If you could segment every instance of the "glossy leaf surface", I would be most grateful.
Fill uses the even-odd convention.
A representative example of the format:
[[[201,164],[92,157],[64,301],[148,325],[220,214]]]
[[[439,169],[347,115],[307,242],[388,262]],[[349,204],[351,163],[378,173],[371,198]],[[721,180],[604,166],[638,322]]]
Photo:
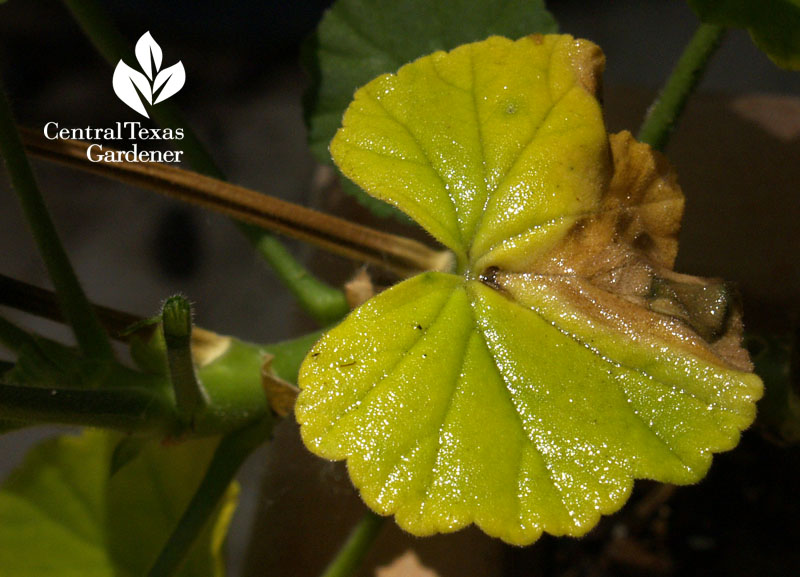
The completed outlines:
[[[343,127],[331,143],[331,151],[341,169],[369,193],[399,207],[455,253],[462,267],[486,256],[491,251],[505,247],[516,254],[526,252],[531,233],[536,237],[533,244],[542,245],[545,237],[564,232],[565,219],[587,211],[597,204],[608,174],[608,146],[600,106],[586,87],[596,83],[594,68],[603,58],[596,46],[564,36],[538,36],[514,42],[496,36],[482,43],[464,45],[449,53],[439,52],[402,68],[396,75],[383,75],[358,91],[343,120]],[[497,70],[496,62],[502,62],[505,74]],[[575,57],[583,71],[576,75]]]
[[[554,19],[545,8],[543,0],[496,0],[489,2],[470,0],[451,0],[447,2],[431,2],[427,0],[338,0],[327,13],[305,47],[302,61],[312,77],[312,83],[305,99],[305,110],[311,150],[320,162],[331,163],[328,147],[356,90],[378,75],[395,71],[404,64],[436,50],[450,50],[462,44],[481,40],[493,34],[516,37],[527,34],[556,32],[557,27]],[[386,205],[365,194],[349,181],[343,180],[343,187],[377,214],[384,216],[389,213]]]
[[[425,57],[359,89],[330,148],[341,169],[367,191],[405,211],[458,256],[458,274],[426,273],[405,281],[369,300],[317,343],[301,367],[296,413],[306,445],[325,458],[347,460],[351,477],[369,506],[381,514],[394,514],[400,526],[418,535],[454,530],[473,522],[490,534],[519,545],[532,542],[542,533],[581,535],[625,501],[635,477],[684,484],[702,479],[715,452],[731,449],[753,418],[761,386],[740,343],[741,321],[725,283],[673,273],[683,198],[667,160],[625,133],[607,138],[596,93],[604,57],[595,45],[566,36],[535,36],[513,41],[497,37]]]
[[[757,46],[763,51],[777,64],[782,67],[796,70],[800,69],[800,0],[688,0],[691,6],[704,22],[744,28],[748,30]]]
[[[144,575],[152,564],[199,483],[216,445],[213,439],[166,446],[156,442],[147,442],[111,476],[112,456],[120,434],[86,431],[80,437],[66,436],[46,441],[30,452],[22,466],[4,483],[0,492],[0,565],[3,573],[20,577],[120,577]],[[185,577],[222,577],[224,573],[221,556],[222,542],[235,505],[235,489],[230,489],[213,524],[206,529],[178,575]]]

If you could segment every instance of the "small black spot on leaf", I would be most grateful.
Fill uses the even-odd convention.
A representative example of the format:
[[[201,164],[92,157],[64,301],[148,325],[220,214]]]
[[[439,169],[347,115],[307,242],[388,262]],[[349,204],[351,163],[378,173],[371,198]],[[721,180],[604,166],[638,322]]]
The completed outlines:
[[[499,271],[499,267],[493,266],[486,269],[479,277],[480,281],[488,286],[497,290],[500,290],[500,287],[497,283],[496,275]]]
[[[634,238],[633,242],[634,246],[640,250],[644,251],[648,251],[654,247],[655,243],[653,239],[648,233],[644,232],[639,232]]]

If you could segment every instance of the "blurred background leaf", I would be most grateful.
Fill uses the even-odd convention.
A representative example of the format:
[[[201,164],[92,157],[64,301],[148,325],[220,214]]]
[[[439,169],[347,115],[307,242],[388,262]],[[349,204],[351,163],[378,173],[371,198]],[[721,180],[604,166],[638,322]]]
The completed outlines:
[[[15,470],[0,490],[0,566],[5,574],[20,577],[137,577],[144,575],[163,546],[201,479],[218,443],[216,438],[169,445],[149,441],[112,476],[111,468],[114,451],[121,438],[119,434],[86,430],[79,436],[66,435],[45,441],[29,453],[21,467]],[[209,524],[178,575],[185,577],[221,577],[225,574],[221,556],[222,542],[236,503],[237,488],[231,486],[213,521]]]
[[[690,5],[704,22],[748,29],[756,45],[770,57],[778,66],[796,70],[800,69],[800,0],[689,0]]]

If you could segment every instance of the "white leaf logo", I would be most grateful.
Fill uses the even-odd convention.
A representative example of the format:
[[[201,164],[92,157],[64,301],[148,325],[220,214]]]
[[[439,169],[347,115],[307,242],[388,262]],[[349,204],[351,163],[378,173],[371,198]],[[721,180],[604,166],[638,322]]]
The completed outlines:
[[[161,66],[163,58],[162,50],[148,31],[140,37],[135,47],[135,55],[143,72],[134,69],[121,60],[117,64],[113,77],[112,85],[116,94],[124,103],[143,116],[149,117],[144,102],[150,105],[158,104],[176,94],[183,86],[185,82],[185,70],[181,61],[162,70]]]
[[[148,103],[152,103],[152,95],[149,81],[145,75],[135,70],[120,60],[115,70],[112,83],[115,92],[122,101],[134,110],[145,117],[149,116],[140,98],[140,94]]]
[[[153,67],[157,72],[160,68],[162,60],[162,50],[152,37],[149,31],[140,37],[135,47],[135,52],[138,62],[149,79],[153,80]]]
[[[157,104],[169,98],[180,90],[183,86],[185,82],[185,71],[181,62],[162,70],[157,75],[153,84],[153,91],[155,98],[153,104]]]

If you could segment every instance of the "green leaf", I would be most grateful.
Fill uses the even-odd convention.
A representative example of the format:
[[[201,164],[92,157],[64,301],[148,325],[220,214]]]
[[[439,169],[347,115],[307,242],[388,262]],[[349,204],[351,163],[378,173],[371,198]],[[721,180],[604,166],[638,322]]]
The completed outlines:
[[[542,0],[502,0],[487,2],[480,0],[456,0],[445,2],[431,2],[427,0],[339,0],[325,15],[317,30],[304,47],[302,59],[312,78],[312,83],[305,97],[304,104],[311,150],[320,162],[331,163],[328,146],[355,91],[378,75],[394,71],[403,65],[435,50],[450,50],[461,44],[481,40],[493,34],[516,38],[533,33],[548,33],[557,31],[557,23],[546,9]],[[387,212],[387,206],[366,195],[350,183],[343,183],[344,190],[381,215]]]
[[[690,5],[703,22],[743,28],[748,30],[757,46],[781,67],[796,70],[800,69],[800,0],[689,0]]]
[[[471,523],[513,544],[527,544],[543,533],[581,535],[625,502],[636,477],[681,484],[696,482],[706,474],[712,453],[731,449],[753,418],[762,387],[741,344],[741,321],[734,299],[725,283],[673,273],[683,198],[667,160],[626,133],[607,137],[596,97],[604,57],[595,45],[566,36],[535,36],[513,41],[498,37],[431,55],[372,81],[357,93],[330,148],[340,168],[366,190],[405,211],[458,256],[459,274],[425,273],[393,287],[364,304],[316,344],[301,366],[296,414],[304,441],[313,452],[330,459],[347,459],[350,475],[369,506],[418,536],[455,530]]]
[[[545,233],[535,232],[534,244],[542,244],[541,235],[562,234],[568,222],[558,219],[585,212],[597,202],[608,172],[608,146],[600,105],[581,82],[593,82],[592,78],[578,78],[572,65],[577,51],[585,60],[587,69],[603,55],[596,49],[565,36],[528,37],[516,43],[496,36],[482,43],[464,45],[449,53],[439,52],[399,69],[398,73],[381,76],[358,91],[343,120],[343,126],[330,145],[339,167],[369,193],[399,207],[455,253],[462,269],[468,260],[490,262],[485,257],[498,251],[516,254],[527,251],[531,232],[545,222],[550,228]],[[542,181],[558,182],[546,195],[540,195]],[[505,70],[516,72],[499,75],[494,62],[502,59]],[[534,210],[518,210],[523,203]],[[502,241],[513,238],[514,247]]]
[[[64,436],[44,442],[29,453],[24,463],[4,484],[0,493],[0,565],[5,575],[43,577],[50,575],[62,577],[139,577],[145,574],[160,550],[200,481],[217,443],[214,438],[171,446],[152,441],[114,474],[110,475],[112,456],[120,435],[88,430],[79,436]],[[225,575],[221,560],[221,544],[235,504],[235,489],[231,488],[220,510],[178,575],[186,577]]]

